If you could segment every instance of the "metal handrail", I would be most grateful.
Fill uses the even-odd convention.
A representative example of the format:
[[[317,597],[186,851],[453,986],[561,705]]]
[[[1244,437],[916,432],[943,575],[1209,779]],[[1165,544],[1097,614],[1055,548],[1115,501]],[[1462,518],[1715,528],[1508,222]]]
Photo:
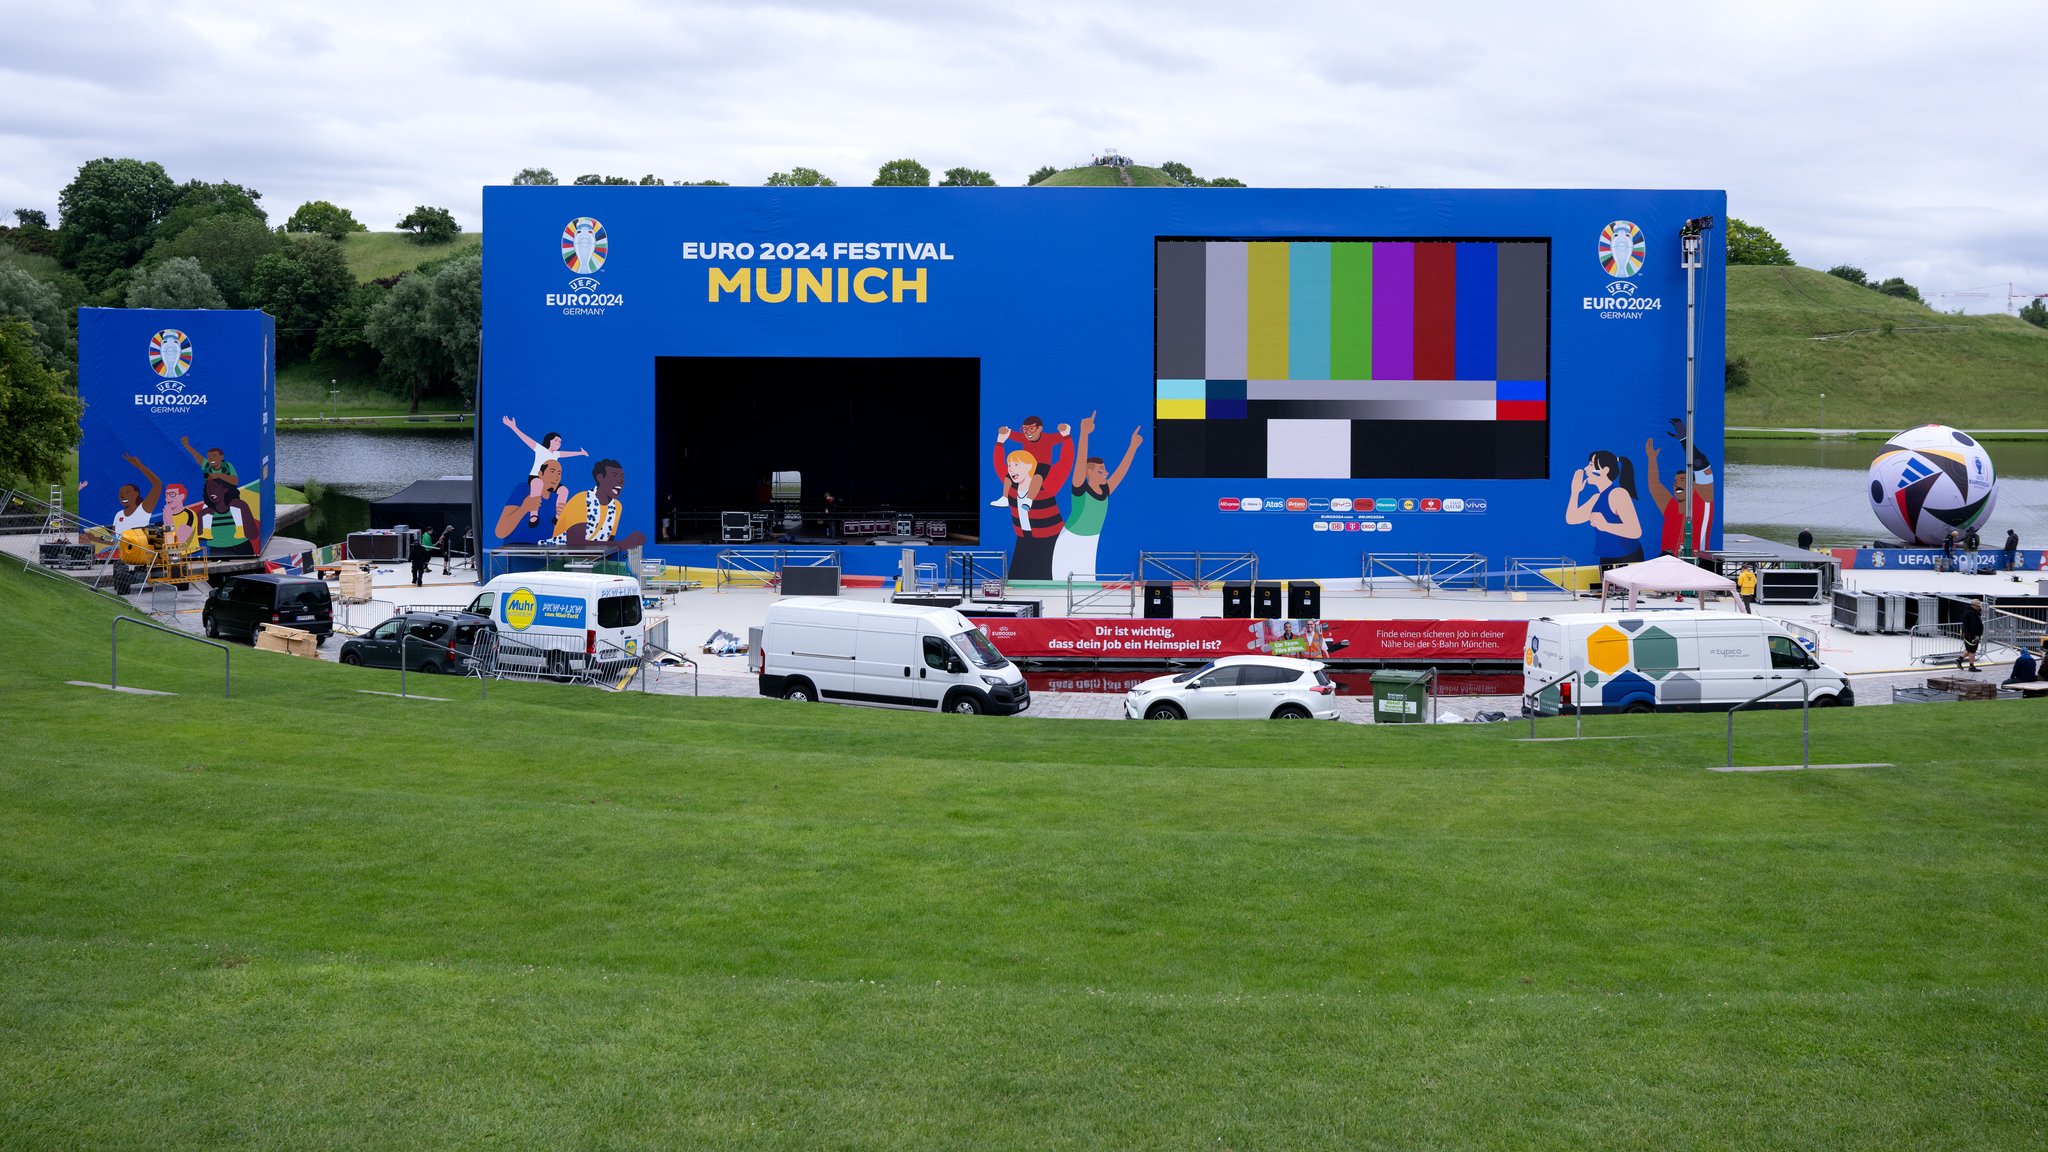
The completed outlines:
[[[445,646],[413,636],[409,629],[401,631],[400,640],[400,654],[399,670],[401,674],[401,682],[400,697],[407,697],[407,681],[410,664],[407,658],[409,644],[415,642],[421,643],[431,648],[441,648]],[[472,648],[472,656],[463,658],[464,674],[467,675],[467,665],[473,661],[474,646]]]
[[[1802,767],[1810,767],[1810,711],[1811,689],[1810,681],[1804,677],[1785,682],[1729,709],[1727,736],[1727,766],[1732,768],[1734,764],[1734,717],[1736,712],[1749,707],[1767,698],[1792,687],[1799,687],[1802,692]]]
[[[118,689],[118,628],[120,624],[126,622],[220,649],[224,660],[224,698],[231,698],[231,654],[227,645],[147,620],[128,616],[116,616],[111,624],[110,660],[110,689]]]
[[[645,664],[653,662],[651,658],[658,654],[673,657],[689,667],[692,673],[692,696],[701,696],[699,679],[700,675],[700,667],[697,661],[687,655],[676,652],[663,646],[650,644],[645,646],[643,650],[645,657],[641,674],[644,691],[645,677]]]
[[[1542,692],[1572,679],[1579,674],[1574,670],[1568,670],[1556,678],[1542,685],[1532,692],[1525,692],[1522,699],[1527,703],[1531,738],[1535,736],[1535,724],[1538,714],[1539,697]],[[1583,707],[1583,694],[1573,693],[1573,702],[1575,717],[1575,737],[1582,735]]]

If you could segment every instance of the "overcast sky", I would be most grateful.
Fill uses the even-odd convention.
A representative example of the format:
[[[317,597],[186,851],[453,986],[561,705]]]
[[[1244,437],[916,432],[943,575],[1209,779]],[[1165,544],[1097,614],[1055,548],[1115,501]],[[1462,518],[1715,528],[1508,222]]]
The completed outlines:
[[[970,165],[1014,186],[1040,165],[1069,166],[1108,146],[1149,165],[1172,159],[1260,187],[1723,187],[1733,214],[1771,230],[1804,266],[1847,264],[1913,281],[1938,308],[2004,309],[2006,288],[2048,294],[2047,4],[2031,3],[1538,4],[1474,0],[1462,4],[1275,2],[973,4],[962,0],[799,0],[778,4],[659,3],[633,0],[299,4],[0,0],[0,210],[39,206],[55,218],[58,191],[86,160],[106,155],[159,160],[175,179],[231,180],[259,189],[275,223],[308,198],[332,199],[374,229],[389,229],[415,203],[449,206],[467,231],[481,227],[480,187],[536,165],[568,181],[582,172],[750,183],[799,164],[863,185],[883,160],[912,155],[934,171]]]

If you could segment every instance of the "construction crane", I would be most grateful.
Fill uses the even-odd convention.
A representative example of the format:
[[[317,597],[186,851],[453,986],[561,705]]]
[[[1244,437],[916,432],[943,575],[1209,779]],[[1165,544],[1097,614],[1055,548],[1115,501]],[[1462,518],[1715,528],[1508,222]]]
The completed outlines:
[[[2010,313],[2016,313],[2021,305],[2017,302],[2048,298],[2048,293],[2029,293],[2018,291],[2013,282],[2001,283],[1939,293],[1942,298],[1990,299],[2002,295],[2005,300],[2005,309]],[[1994,292],[1995,289],[2004,289],[2002,293]]]

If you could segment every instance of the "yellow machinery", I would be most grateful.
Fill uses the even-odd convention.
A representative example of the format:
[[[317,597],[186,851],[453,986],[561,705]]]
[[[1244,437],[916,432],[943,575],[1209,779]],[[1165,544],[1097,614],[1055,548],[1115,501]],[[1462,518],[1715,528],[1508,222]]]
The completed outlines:
[[[152,525],[123,532],[118,540],[116,558],[122,564],[143,570],[143,582],[150,584],[167,584],[181,589],[192,581],[206,579],[208,566],[204,556],[194,548],[181,549],[167,540],[164,527]]]

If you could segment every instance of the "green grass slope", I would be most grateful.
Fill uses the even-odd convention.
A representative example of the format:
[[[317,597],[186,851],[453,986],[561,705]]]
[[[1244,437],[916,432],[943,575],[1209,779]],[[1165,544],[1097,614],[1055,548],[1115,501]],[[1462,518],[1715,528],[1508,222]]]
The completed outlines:
[[[1753,383],[1727,394],[1727,422],[1736,426],[1818,426],[1822,419],[1820,396],[1826,394],[1826,419],[1829,427],[1898,428],[1934,420],[1968,428],[2048,426],[2048,332],[2006,315],[1947,316],[1807,268],[1746,266],[1727,269],[1728,355],[1748,357]]]
[[[218,654],[155,634],[123,640],[123,680],[180,696],[115,696],[61,682],[104,677],[108,605],[0,559],[0,689],[12,728],[0,778],[0,1145],[12,1148],[901,1148],[905,1147],[2036,1148],[2048,1119],[2048,995],[2041,893],[2048,878],[2048,707],[1960,703],[1815,716],[1821,756],[1896,762],[1882,770],[1721,775],[1719,717],[1613,718],[1588,727],[1623,740],[1522,745],[1519,725],[1447,729],[989,720],[569,689],[414,679],[446,703],[359,694],[397,677],[237,648],[232,701],[221,699]],[[1743,757],[1780,763],[1798,751],[1796,715],[1742,716]]]
[[[349,234],[344,241],[344,251],[351,271],[363,282],[390,277],[411,270],[423,262],[481,247],[481,233],[466,233],[445,244],[416,244],[406,232],[367,232]]]
[[[1032,187],[1122,187],[1115,168],[1104,166],[1084,166],[1061,171]],[[1133,166],[1129,170],[1132,187],[1181,187],[1178,183],[1157,168]]]

